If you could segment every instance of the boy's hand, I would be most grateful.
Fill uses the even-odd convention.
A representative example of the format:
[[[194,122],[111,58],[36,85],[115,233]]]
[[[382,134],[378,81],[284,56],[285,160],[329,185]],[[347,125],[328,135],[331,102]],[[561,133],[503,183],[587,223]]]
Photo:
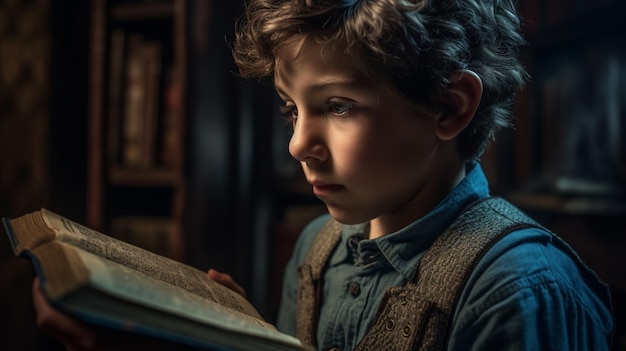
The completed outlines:
[[[94,330],[88,326],[55,309],[49,303],[41,291],[39,279],[35,278],[32,289],[33,302],[36,314],[36,323],[39,328],[66,346],[67,349],[72,351],[79,350],[104,350],[98,347],[98,339]]]
[[[213,280],[217,282],[238,293],[244,297],[246,297],[246,293],[244,289],[237,283],[234,280],[229,274],[222,273],[214,269],[209,269],[207,273],[208,277]]]
[[[90,326],[61,312],[51,305],[41,291],[39,279],[35,278],[32,288],[33,302],[36,315],[37,326],[43,331],[64,345],[68,351],[121,351],[126,350],[183,351],[190,350],[187,346],[167,341],[125,332]]]

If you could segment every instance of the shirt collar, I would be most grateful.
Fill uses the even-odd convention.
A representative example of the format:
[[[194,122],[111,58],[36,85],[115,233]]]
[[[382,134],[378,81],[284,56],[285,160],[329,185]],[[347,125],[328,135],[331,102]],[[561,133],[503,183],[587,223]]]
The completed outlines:
[[[352,242],[351,246],[358,245],[361,252],[366,252],[372,257],[376,256],[377,249],[391,266],[408,280],[412,279],[417,269],[419,261],[425,252],[439,235],[441,235],[463,209],[473,201],[489,196],[488,183],[479,163],[468,164],[466,177],[427,215],[398,231],[373,240],[364,239],[355,243],[354,237],[363,235],[368,224],[344,226],[342,233],[342,242],[346,245]],[[347,247],[348,251],[352,251]]]

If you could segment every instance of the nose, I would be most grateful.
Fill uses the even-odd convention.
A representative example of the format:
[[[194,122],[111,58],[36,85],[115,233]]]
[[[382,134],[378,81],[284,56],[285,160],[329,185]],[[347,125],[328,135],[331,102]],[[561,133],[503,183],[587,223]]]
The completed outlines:
[[[294,124],[293,131],[289,144],[289,152],[296,160],[310,164],[322,162],[328,157],[328,150],[324,141],[324,127],[323,118],[315,118],[308,117],[301,113],[298,118],[297,122]]]

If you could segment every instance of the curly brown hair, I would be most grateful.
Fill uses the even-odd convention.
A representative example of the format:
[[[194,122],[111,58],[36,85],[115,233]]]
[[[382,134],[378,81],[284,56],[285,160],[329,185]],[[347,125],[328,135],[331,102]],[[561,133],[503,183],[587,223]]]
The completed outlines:
[[[500,128],[510,126],[513,118],[513,103],[516,92],[524,86],[527,74],[519,59],[519,48],[526,43],[520,32],[520,20],[513,0],[247,0],[245,15],[237,21],[233,56],[242,77],[273,77],[276,56],[281,47],[304,37],[311,37],[319,42],[345,48],[346,53],[357,57],[368,66],[371,72],[383,78],[392,88],[416,107],[437,113],[445,111],[445,97],[448,78],[455,70],[468,69],[477,73],[483,82],[483,95],[477,111],[471,123],[460,135],[459,150],[462,157],[467,160],[478,159]]]

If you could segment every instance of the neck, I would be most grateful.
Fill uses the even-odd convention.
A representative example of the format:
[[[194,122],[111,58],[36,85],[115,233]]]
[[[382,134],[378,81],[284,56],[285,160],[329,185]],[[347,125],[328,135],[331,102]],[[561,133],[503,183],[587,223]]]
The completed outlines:
[[[434,174],[424,185],[412,199],[412,200],[396,212],[380,216],[371,220],[369,228],[369,238],[374,239],[397,231],[405,227],[411,223],[423,217],[435,208],[464,178],[466,174],[463,161],[444,168],[445,172]]]

